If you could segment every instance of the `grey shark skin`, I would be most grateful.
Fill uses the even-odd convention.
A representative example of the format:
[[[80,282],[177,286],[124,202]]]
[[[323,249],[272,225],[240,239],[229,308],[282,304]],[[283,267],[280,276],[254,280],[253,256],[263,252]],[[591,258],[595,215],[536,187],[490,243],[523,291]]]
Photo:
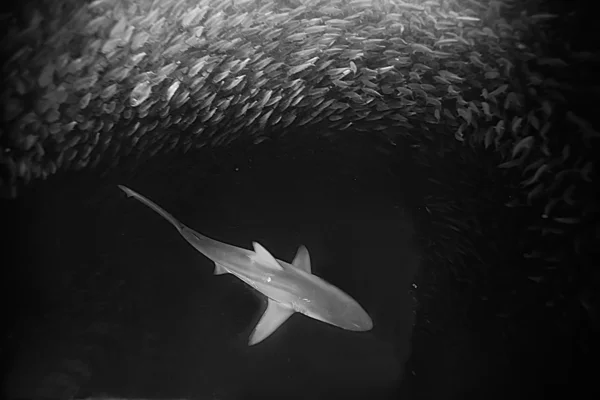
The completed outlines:
[[[267,308],[250,336],[249,345],[255,345],[268,337],[295,312],[300,313],[317,320],[351,331],[369,331],[373,325],[372,320],[366,312],[355,300],[338,288],[311,273],[310,257],[306,247],[300,246],[292,264],[276,259],[260,244],[253,242],[254,252],[211,239],[189,228],[149,199],[122,185],[117,186],[129,196],[133,197],[155,211],[171,223],[194,248],[216,263],[214,274],[231,273],[264,295],[268,298]]]

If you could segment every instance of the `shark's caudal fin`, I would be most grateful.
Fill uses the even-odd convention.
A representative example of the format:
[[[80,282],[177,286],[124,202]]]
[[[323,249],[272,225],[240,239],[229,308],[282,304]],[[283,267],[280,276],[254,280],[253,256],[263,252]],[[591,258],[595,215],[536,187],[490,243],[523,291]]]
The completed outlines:
[[[292,263],[293,266],[306,272],[311,274],[311,266],[310,257],[308,251],[304,245],[300,246],[294,259]]]
[[[136,192],[122,185],[117,186],[126,193],[128,197],[133,197],[137,200],[149,207],[159,214],[177,228],[180,232],[185,226],[170,214],[159,206],[147,198]]]
[[[249,341],[249,345],[251,346],[259,343],[269,336],[293,314],[294,310],[278,302],[268,299],[267,308],[251,334]]]

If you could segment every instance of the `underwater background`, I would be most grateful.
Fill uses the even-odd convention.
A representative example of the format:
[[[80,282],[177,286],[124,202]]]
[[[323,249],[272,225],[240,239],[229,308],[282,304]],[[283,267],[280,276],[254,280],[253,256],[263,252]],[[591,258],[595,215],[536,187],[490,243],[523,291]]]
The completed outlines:
[[[361,139],[336,146],[328,140],[303,136],[302,141],[288,149],[266,142],[249,151],[207,151],[154,163],[151,168],[128,175],[115,174],[100,180],[92,175],[67,177],[29,191],[16,211],[22,219],[34,208],[30,223],[37,228],[22,230],[20,240],[31,250],[18,259],[35,298],[28,298],[28,315],[19,323],[21,338],[9,379],[11,392],[34,397],[62,397],[67,393],[118,393],[121,397],[202,398],[328,398],[340,396],[355,398],[396,391],[409,350],[416,303],[409,292],[421,256],[414,239],[410,187],[404,192],[389,189],[396,176]],[[265,304],[264,297],[231,275],[213,276],[214,264],[186,243],[170,225],[136,202],[131,202],[115,185],[119,181],[154,198],[186,224],[218,240],[248,248],[256,240],[276,256],[291,261],[299,245],[307,245],[312,258],[313,272],[354,296],[376,321],[372,332],[348,332],[296,314],[263,343],[248,348],[247,339]],[[406,174],[411,169],[397,165],[397,174]]]
[[[3,396],[10,399],[400,399],[536,398],[597,392],[591,361],[598,355],[599,220],[597,177],[598,128],[595,107],[600,50],[593,39],[594,15],[581,2],[456,0],[234,0],[230,1],[38,0],[7,4],[0,15],[2,67],[0,150],[0,215],[4,231],[1,288],[5,328],[1,340]],[[308,247],[314,273],[352,295],[374,319],[370,332],[349,332],[296,314],[260,345],[247,347],[248,337],[265,306],[265,298],[231,275],[213,276],[213,264],[187,244],[166,221],[122,193],[116,185],[127,186],[158,203],[188,227],[217,240],[247,249],[256,240],[278,258],[291,261],[300,244]]]

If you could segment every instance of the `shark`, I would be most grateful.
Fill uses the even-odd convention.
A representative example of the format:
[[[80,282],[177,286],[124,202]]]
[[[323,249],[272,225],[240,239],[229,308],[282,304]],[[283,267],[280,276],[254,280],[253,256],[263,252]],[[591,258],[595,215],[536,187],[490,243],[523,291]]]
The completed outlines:
[[[122,191],[149,207],[173,225],[186,241],[215,264],[214,275],[231,273],[267,298],[267,306],[250,335],[248,345],[253,346],[265,340],[296,312],[316,320],[350,331],[370,331],[373,326],[372,319],[356,300],[332,284],[312,273],[309,252],[305,246],[300,246],[291,264],[276,258],[259,243],[253,242],[253,250],[249,250],[214,240],[195,231],[183,224],[162,208],[152,201],[131,189],[122,185],[117,185]]]

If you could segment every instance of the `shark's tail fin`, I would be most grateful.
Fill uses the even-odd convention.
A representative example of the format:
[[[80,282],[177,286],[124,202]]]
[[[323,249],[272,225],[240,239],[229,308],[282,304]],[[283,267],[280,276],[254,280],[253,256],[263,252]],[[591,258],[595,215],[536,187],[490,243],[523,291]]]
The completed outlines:
[[[133,197],[153,210],[159,214],[177,228],[177,230],[181,233],[185,225],[180,222],[169,213],[153,202],[147,198],[136,192],[122,185],[117,186],[126,193],[128,197]]]

